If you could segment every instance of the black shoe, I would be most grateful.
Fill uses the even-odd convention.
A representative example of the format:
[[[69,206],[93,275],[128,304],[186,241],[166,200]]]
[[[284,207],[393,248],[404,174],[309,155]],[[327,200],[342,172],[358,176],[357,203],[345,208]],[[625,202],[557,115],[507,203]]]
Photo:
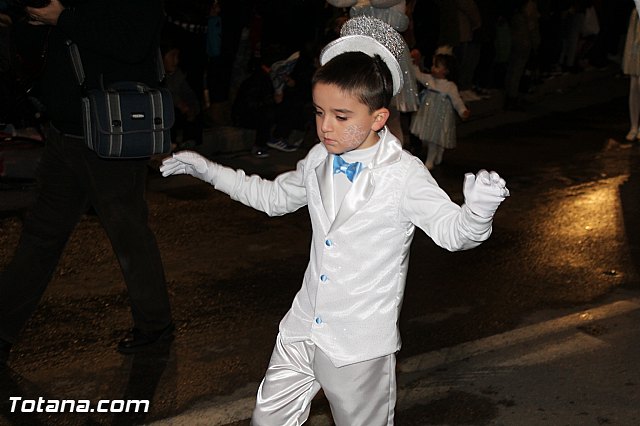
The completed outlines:
[[[129,331],[125,338],[120,341],[117,347],[118,351],[124,354],[131,354],[143,351],[148,349],[164,347],[170,344],[174,337],[174,326],[173,323],[161,330],[155,331],[146,331],[134,328]]]
[[[0,338],[0,368],[5,365],[6,365],[7,362],[9,357],[12,344]]]

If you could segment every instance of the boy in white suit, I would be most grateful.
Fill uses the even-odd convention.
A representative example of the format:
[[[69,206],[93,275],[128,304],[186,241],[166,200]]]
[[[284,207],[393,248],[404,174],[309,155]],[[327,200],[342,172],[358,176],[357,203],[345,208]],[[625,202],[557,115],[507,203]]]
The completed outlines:
[[[403,150],[397,138],[385,126],[389,113],[387,107],[392,97],[402,87],[402,74],[396,58],[405,46],[401,36],[389,26],[374,18],[356,17],[344,24],[340,38],[329,44],[321,54],[322,67],[315,74],[312,83],[319,143],[297,164],[297,168],[270,181],[221,166],[193,152],[180,152],[165,160],[161,169],[164,176],[186,173],[208,182],[238,201],[270,215],[283,215],[308,205],[313,233],[310,259],[301,287],[281,324],[270,363],[259,389],[252,419],[252,425],[298,425],[307,420],[313,396],[322,388],[330,404],[334,421],[337,426],[393,425],[396,394],[395,354],[400,348],[398,322],[407,272],[410,246],[417,225],[439,245],[451,251],[474,248],[490,236],[494,212],[508,194],[504,180],[494,172],[480,171],[477,175],[467,174],[464,181],[465,205],[456,205],[437,184],[421,161]]]

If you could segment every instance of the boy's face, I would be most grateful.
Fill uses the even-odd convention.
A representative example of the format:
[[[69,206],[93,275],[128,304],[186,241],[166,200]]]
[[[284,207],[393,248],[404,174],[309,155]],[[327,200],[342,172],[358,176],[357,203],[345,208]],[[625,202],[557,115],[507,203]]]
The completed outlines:
[[[370,113],[368,107],[353,95],[346,93],[333,84],[317,83],[313,89],[313,101],[315,109],[317,135],[329,153],[340,154],[357,149],[364,149],[375,145],[379,139],[376,132],[383,128],[389,115],[388,109],[382,108]]]

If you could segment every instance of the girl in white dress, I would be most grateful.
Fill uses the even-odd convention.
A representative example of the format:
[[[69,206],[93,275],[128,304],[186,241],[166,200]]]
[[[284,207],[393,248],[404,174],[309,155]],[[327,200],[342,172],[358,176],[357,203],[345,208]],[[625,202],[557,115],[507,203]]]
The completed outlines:
[[[424,85],[419,110],[413,115],[410,129],[411,133],[419,138],[427,151],[427,156],[425,162],[426,167],[431,170],[442,161],[443,153],[445,148],[456,148],[456,113],[463,119],[467,119],[470,113],[460,96],[457,86],[451,78],[455,72],[455,57],[446,51],[437,50],[432,62],[431,73],[423,73],[415,63],[414,70],[417,80]]]

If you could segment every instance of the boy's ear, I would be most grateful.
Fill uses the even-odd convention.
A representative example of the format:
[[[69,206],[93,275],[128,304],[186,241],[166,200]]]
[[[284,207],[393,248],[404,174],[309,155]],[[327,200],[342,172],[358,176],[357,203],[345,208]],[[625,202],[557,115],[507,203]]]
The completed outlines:
[[[374,118],[374,122],[372,128],[374,131],[378,131],[384,127],[389,117],[390,113],[390,111],[386,108],[380,108],[373,113]]]

